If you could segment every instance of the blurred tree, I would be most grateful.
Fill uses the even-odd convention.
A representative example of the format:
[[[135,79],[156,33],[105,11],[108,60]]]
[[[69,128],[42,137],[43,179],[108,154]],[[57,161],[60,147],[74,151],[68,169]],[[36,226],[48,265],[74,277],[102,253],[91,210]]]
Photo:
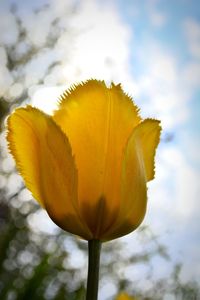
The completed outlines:
[[[41,210],[25,189],[20,178],[16,174],[12,161],[8,155],[5,140],[4,120],[9,112],[15,107],[25,102],[40,85],[58,85],[66,83],[66,79],[62,74],[63,63],[71,58],[74,46],[73,39],[78,34],[70,22],[70,18],[78,11],[77,3],[72,1],[49,1],[49,5],[44,5],[27,12],[27,7],[12,5],[7,13],[13,32],[4,35],[0,40],[1,75],[0,82],[1,89],[0,94],[0,140],[1,144],[0,153],[0,284],[0,299],[35,300],[51,299],[58,300],[64,299],[73,300],[79,300],[84,299],[87,262],[86,256],[87,246],[85,242],[66,233],[56,227],[48,232],[42,229],[45,216],[39,217]],[[152,271],[151,264],[152,258],[158,256],[166,260],[170,260],[166,247],[161,244],[148,227],[142,226],[134,236],[140,246],[140,252],[125,253],[123,249],[124,245],[119,241],[110,242],[104,245],[101,261],[101,279],[100,286],[103,290],[104,283],[111,282],[115,287],[116,291],[126,290],[140,299],[163,299],[164,294],[172,294],[178,299],[200,299],[199,286],[194,282],[182,284],[179,277],[180,271],[180,266],[175,266],[173,271],[169,278],[153,282],[151,278]],[[147,291],[142,291],[138,287],[138,280],[125,276],[126,270],[132,266],[136,267],[142,263],[149,267],[145,278],[151,283],[151,288]],[[168,142],[172,136],[166,138]],[[38,221],[41,225],[35,226]]]

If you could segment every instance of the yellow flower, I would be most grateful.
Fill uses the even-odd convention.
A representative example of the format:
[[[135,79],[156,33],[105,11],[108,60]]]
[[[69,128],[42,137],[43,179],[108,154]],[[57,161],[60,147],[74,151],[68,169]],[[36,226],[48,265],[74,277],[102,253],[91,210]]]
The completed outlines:
[[[116,300],[137,300],[137,298],[129,296],[127,293],[121,293],[117,296]]]
[[[86,240],[97,239],[104,241],[113,239],[127,234],[136,229],[142,221],[146,212],[147,192],[146,183],[154,177],[154,162],[155,150],[159,142],[160,128],[159,121],[151,119],[142,120],[138,113],[138,109],[129,96],[123,92],[121,86],[112,84],[110,88],[106,87],[105,83],[97,80],[90,80],[68,90],[61,96],[58,110],[51,116],[47,115],[41,111],[30,106],[17,109],[8,117],[8,131],[7,138],[10,150],[15,159],[18,170],[22,176],[28,189],[32,192],[33,196],[46,210],[53,221],[64,230],[80,236]]]

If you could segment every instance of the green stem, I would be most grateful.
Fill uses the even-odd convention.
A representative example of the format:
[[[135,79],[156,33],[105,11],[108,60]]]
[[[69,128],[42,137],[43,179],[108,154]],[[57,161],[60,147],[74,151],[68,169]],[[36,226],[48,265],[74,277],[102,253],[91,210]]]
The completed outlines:
[[[87,285],[86,300],[97,300],[98,298],[98,290],[99,274],[100,256],[101,246],[101,242],[98,240],[89,240],[88,243],[89,256],[88,265],[88,272]]]

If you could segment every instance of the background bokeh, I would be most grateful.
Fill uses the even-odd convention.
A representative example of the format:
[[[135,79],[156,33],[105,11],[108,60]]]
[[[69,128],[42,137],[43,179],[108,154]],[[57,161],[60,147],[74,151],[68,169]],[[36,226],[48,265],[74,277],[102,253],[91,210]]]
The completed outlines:
[[[136,0],[132,1],[68,0],[37,0],[33,1],[17,0],[0,0],[0,146],[0,299],[16,300],[27,299],[84,299],[85,281],[87,270],[87,243],[61,230],[51,222],[47,215],[32,198],[30,193],[25,189],[22,180],[15,170],[14,162],[8,152],[5,139],[5,117],[16,107],[30,103],[49,113],[56,107],[56,100],[61,93],[72,84],[91,78],[104,79],[108,85],[111,81],[122,84],[124,90],[131,95],[140,108],[143,117],[154,117],[161,120],[163,129],[161,141],[156,156],[156,179],[149,183],[148,195],[149,200],[147,214],[142,226],[136,232],[115,241],[104,244],[101,260],[100,300],[112,300],[119,291],[124,290],[141,299],[200,299],[199,279],[200,275],[200,224],[199,220],[200,168],[199,143],[200,127],[200,8],[198,1],[192,0]]]

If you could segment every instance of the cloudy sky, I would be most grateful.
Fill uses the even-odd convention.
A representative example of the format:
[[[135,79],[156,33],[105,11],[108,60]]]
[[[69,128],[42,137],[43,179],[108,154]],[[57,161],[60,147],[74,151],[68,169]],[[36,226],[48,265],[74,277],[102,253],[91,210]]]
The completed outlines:
[[[200,118],[200,10],[197,0],[183,0],[171,1],[159,0],[125,1],[121,0],[111,1],[71,1],[35,0],[32,4],[28,1],[17,1],[19,8],[18,12],[22,18],[23,24],[29,31],[28,39],[33,45],[42,47],[49,35],[50,23],[57,17],[62,28],[71,28],[72,36],[64,29],[52,50],[45,48],[32,60],[26,64],[22,82],[10,75],[6,68],[7,59],[3,45],[10,45],[15,44],[18,34],[15,21],[8,9],[8,4],[16,1],[1,1],[0,23],[2,29],[0,35],[0,88],[2,94],[10,97],[14,94],[20,94],[23,88],[27,88],[30,97],[27,102],[31,101],[35,104],[50,112],[55,105],[55,100],[61,91],[73,83],[90,78],[104,79],[108,84],[111,80],[117,83],[121,82],[125,91],[132,95],[135,101],[141,109],[142,117],[155,117],[161,120],[163,129],[162,140],[157,153],[156,179],[149,184],[149,200],[148,211],[144,224],[150,225],[153,231],[160,236],[161,240],[168,246],[174,262],[183,261],[182,280],[188,280],[200,277],[199,252],[200,242],[199,202],[200,188],[199,184],[200,176],[200,158],[199,154]],[[45,66],[58,60],[62,63],[55,67],[49,74],[45,74]],[[155,270],[155,276],[161,276],[169,272],[168,266],[163,263],[162,268]],[[44,6],[45,2],[49,4],[48,9],[37,14],[37,23],[32,10]],[[39,78],[45,78],[43,86],[39,84]],[[18,50],[22,51],[27,45],[21,44]],[[125,238],[133,242],[134,234]],[[73,11],[74,5],[78,8],[75,13],[66,14]]]

